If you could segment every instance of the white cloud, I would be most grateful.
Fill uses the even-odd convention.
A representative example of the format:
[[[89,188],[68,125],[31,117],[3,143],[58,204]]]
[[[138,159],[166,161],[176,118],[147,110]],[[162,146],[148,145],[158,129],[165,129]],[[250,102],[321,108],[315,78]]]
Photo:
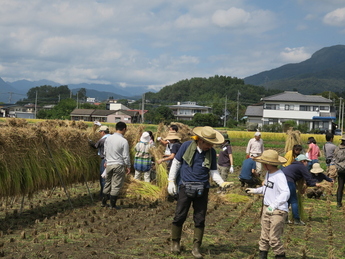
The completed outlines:
[[[247,12],[242,9],[241,9],[233,7],[227,10],[218,10],[213,14],[212,19],[213,23],[221,27],[235,27],[240,26],[247,23],[251,17],[250,13]]]
[[[345,26],[345,8],[339,8],[335,10],[331,12],[330,12],[324,16],[323,21],[325,24],[333,26]]]
[[[279,57],[283,63],[297,63],[305,60],[311,57],[311,54],[307,53],[304,47],[294,48],[290,48],[286,47],[280,54]]]

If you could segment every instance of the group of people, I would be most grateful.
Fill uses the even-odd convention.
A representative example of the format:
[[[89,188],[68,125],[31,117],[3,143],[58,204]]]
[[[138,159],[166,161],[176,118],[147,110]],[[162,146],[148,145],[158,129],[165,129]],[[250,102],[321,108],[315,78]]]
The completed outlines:
[[[299,180],[304,179],[307,186],[319,187],[322,180],[333,182],[335,175],[332,170],[336,168],[339,183],[337,194],[338,207],[342,206],[341,202],[345,179],[345,137],[341,138],[342,142],[338,147],[333,144],[333,136],[328,134],[326,138],[327,142],[323,148],[326,158],[328,177],[324,174],[318,160],[320,154],[315,139],[308,140],[309,146],[306,154],[302,154],[302,146],[296,145],[282,157],[274,150],[264,150],[263,142],[260,132],[256,132],[253,139],[248,142],[246,153],[248,158],[243,161],[241,172],[239,176],[242,186],[247,185],[246,192],[250,194],[263,194],[263,213],[261,219],[261,234],[259,244],[259,258],[263,259],[267,258],[269,249],[272,248],[276,258],[285,258],[285,250],[280,237],[283,233],[284,226],[288,221],[289,206],[291,206],[294,224],[301,225],[305,224],[300,218],[298,210],[297,188]],[[192,131],[194,135],[191,140],[181,143],[181,139],[177,133],[178,129],[170,128],[167,137],[160,140],[167,148],[163,158],[156,162],[159,164],[167,161],[169,170],[168,181],[168,193],[173,196],[178,193],[174,219],[172,223],[171,236],[172,243],[171,250],[174,254],[179,254],[181,250],[180,243],[183,225],[187,217],[190,207],[193,206],[194,233],[192,255],[196,258],[203,258],[200,249],[204,233],[210,184],[209,177],[223,189],[233,184],[227,181],[228,174],[234,172],[234,164],[230,142],[225,140],[222,134],[211,127],[195,127]],[[116,125],[116,132],[110,136],[106,126],[101,126],[99,130],[102,136],[99,142],[103,142],[104,147],[103,152],[99,149],[99,153],[102,159],[106,160],[106,175],[105,182],[101,181],[102,191],[102,205],[105,206],[109,198],[111,208],[117,208],[116,203],[120,189],[123,184],[125,174],[130,172],[129,144],[124,137],[127,128],[125,123],[119,121]],[[149,181],[149,173],[152,162],[149,150],[154,142],[149,132],[144,132],[135,148],[135,178],[139,179],[141,174],[144,174],[144,180]],[[218,158],[213,145],[222,145]],[[99,148],[101,144],[97,142],[94,146]],[[100,172],[105,169],[101,165]]]

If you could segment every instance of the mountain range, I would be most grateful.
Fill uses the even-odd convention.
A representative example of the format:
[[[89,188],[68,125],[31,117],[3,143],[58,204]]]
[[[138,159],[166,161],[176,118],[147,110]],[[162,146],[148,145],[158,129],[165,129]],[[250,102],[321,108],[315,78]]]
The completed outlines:
[[[86,88],[86,96],[96,98],[96,100],[101,101],[108,99],[109,97],[113,97],[115,99],[140,99],[143,93],[148,92],[152,90],[145,86],[139,87],[130,87],[124,88],[119,86],[115,86],[110,84],[95,84],[82,83],[78,84],[68,84],[69,89],[71,89],[74,95],[80,88]],[[59,86],[63,84],[52,81],[44,79],[38,81],[20,80],[12,82],[6,82],[0,78],[0,102],[10,103],[14,103],[21,99],[26,98],[26,94],[28,90],[34,87],[45,85],[55,86]]]
[[[263,72],[244,78],[245,83],[259,86],[263,86],[268,89],[289,90],[297,91],[303,94],[310,94],[321,93],[326,91],[330,91],[338,93],[344,92],[345,80],[345,45],[334,45],[336,46],[326,47],[321,49],[316,52],[308,59],[302,62],[298,63],[284,65],[278,68]]]
[[[317,51],[308,59],[299,63],[287,64],[280,67],[250,76],[243,79],[245,84],[257,86],[261,86],[267,89],[274,89],[284,91],[288,90],[297,91],[303,94],[312,94],[330,91],[337,93],[341,93],[345,91],[345,45],[336,45],[323,48]],[[83,83],[79,84],[67,84],[74,94],[81,88],[85,88],[87,97],[93,97],[100,101],[104,100],[111,96],[116,99],[137,99],[141,98],[142,94],[148,92],[154,92],[146,86],[124,88],[118,85],[104,84],[92,84]],[[6,82],[0,78],[0,102],[15,102],[26,97],[26,94],[30,88],[44,85],[59,86],[62,84],[44,79],[37,81],[20,80],[13,82]]]

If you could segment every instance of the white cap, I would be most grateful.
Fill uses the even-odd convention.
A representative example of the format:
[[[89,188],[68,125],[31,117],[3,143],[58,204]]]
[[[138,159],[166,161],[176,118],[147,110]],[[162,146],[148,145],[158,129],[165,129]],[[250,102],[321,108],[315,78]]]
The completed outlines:
[[[142,142],[149,142],[150,140],[150,136],[148,132],[143,132],[141,137],[140,140]]]
[[[256,132],[254,136],[261,136],[261,133],[260,132]]]

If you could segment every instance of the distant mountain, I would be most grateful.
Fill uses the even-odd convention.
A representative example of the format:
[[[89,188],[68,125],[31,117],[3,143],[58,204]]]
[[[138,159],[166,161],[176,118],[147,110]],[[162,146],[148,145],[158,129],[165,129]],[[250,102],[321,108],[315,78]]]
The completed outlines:
[[[0,80],[0,102],[9,103],[13,103],[17,101],[22,98],[21,91],[20,91],[14,87],[5,82],[1,77]]]
[[[345,79],[345,45],[337,45],[335,46],[327,47],[323,48],[316,52],[308,59],[300,63],[284,65],[278,68],[263,72],[244,78],[245,83],[253,85],[262,86],[267,89],[290,90],[295,90],[304,94],[309,94],[320,93],[326,91],[338,92],[340,93],[344,91]]]
[[[109,84],[95,84],[82,83],[78,84],[67,84],[74,94],[76,92],[81,88],[86,88],[86,96],[95,98],[100,101],[106,100],[111,96],[115,99],[137,99],[141,98],[142,94],[152,90],[145,86],[139,87],[126,87],[126,88]],[[17,98],[13,98],[14,102],[25,97],[28,90],[34,87],[46,85],[57,86],[63,85],[62,84],[52,81],[44,79],[36,81],[22,80],[11,82],[4,82],[0,77],[0,93],[5,92],[15,92],[21,95]],[[2,84],[6,85],[6,90],[5,88]],[[0,99],[1,102],[1,96]]]

